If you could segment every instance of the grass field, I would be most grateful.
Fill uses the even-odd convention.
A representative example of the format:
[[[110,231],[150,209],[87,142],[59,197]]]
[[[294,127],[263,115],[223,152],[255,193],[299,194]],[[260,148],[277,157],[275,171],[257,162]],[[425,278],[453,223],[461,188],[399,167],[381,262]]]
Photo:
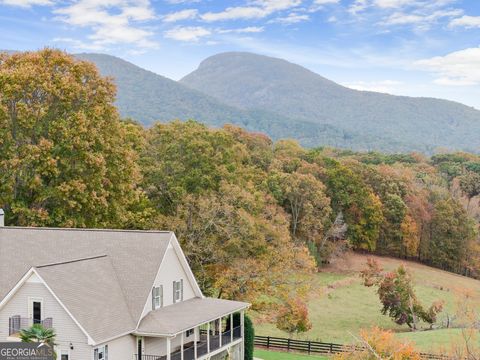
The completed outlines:
[[[254,356],[256,358],[264,360],[325,360],[329,359],[328,357],[320,356],[308,355],[304,355],[296,353],[278,352],[274,351],[270,351],[255,349]]]
[[[314,275],[313,281],[315,285],[308,303],[310,318],[314,327],[297,338],[327,342],[350,343],[354,342],[354,335],[358,334],[360,329],[376,326],[396,332],[400,338],[408,339],[416,343],[421,350],[436,352],[441,348],[446,348],[459,337],[459,331],[450,329],[415,332],[409,332],[407,326],[398,326],[387,317],[380,313],[381,306],[374,288],[367,288],[362,285],[357,272],[363,268],[367,258],[366,255],[350,254],[342,262],[329,267],[322,272]],[[453,315],[455,308],[456,292],[466,288],[480,296],[480,281],[475,280],[428,267],[417,263],[388,258],[377,258],[385,269],[392,269],[403,263],[411,270],[414,276],[417,295],[422,302],[429,305],[434,300],[441,299],[445,300],[445,308],[438,320],[444,319],[447,314]],[[266,335],[286,337],[286,334],[277,329],[273,323],[261,322],[256,318],[256,333],[260,335]]]

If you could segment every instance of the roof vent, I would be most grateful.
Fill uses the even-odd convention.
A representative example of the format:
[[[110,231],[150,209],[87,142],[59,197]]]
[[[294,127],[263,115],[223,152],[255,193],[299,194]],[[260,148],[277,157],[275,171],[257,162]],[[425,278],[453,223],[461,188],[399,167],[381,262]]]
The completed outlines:
[[[0,209],[0,227],[4,227],[4,210],[2,209]]]

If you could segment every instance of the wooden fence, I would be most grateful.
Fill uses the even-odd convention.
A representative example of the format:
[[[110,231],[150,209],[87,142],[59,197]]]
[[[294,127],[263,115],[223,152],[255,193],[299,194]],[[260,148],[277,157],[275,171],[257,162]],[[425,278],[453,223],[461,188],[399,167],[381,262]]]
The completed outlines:
[[[255,336],[254,343],[255,346],[269,349],[277,349],[285,351],[293,351],[302,352],[310,354],[334,354],[344,352],[349,352],[356,349],[363,350],[366,348],[360,346],[356,346],[333,343],[326,343],[314,341],[300,340],[267,336]],[[420,353],[422,359],[429,360],[451,360],[450,356],[424,353]]]

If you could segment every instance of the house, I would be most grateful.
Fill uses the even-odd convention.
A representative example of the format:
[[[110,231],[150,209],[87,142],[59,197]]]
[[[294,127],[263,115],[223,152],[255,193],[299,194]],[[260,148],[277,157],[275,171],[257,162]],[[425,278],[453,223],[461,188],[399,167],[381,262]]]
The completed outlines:
[[[4,227],[0,218],[0,341],[19,341],[18,334],[21,329],[36,323],[55,329],[58,360],[140,360],[243,359],[243,322],[246,303],[204,297],[173,232]]]

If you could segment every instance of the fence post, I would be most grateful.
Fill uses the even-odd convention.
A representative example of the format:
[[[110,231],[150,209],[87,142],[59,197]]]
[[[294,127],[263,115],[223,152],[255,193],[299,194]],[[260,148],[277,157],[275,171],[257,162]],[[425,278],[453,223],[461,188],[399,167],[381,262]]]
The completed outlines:
[[[267,336],[267,349],[271,348],[270,347],[270,336]]]
[[[308,353],[310,356],[311,350],[311,341],[308,341]]]
[[[289,353],[290,349],[290,338],[288,338],[287,343],[287,350]]]
[[[330,353],[333,353],[333,343],[330,343]]]

